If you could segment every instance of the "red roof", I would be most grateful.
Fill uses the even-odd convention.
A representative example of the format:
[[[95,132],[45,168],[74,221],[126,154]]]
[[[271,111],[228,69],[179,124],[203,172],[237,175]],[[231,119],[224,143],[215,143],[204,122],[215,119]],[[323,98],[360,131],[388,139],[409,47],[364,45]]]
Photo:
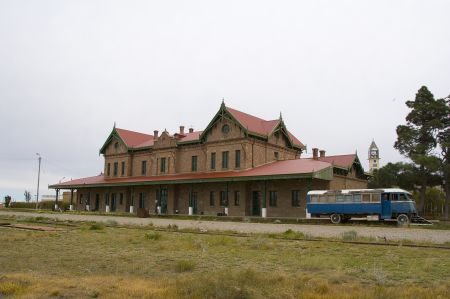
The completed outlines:
[[[261,135],[268,136],[276,127],[280,123],[280,119],[274,120],[265,120],[257,117],[237,110],[229,107],[225,107],[233,116],[235,118],[246,128],[250,131]],[[292,134],[292,133],[288,131],[288,134],[294,144],[301,147],[305,146]]]
[[[116,132],[118,133],[120,137],[125,143],[128,147],[133,148],[147,146],[142,144],[153,144],[153,135],[150,135],[142,133],[127,130],[118,128],[115,128]]]
[[[272,120],[268,121],[234,109],[226,106],[227,111],[229,111],[233,116],[235,118],[246,128],[250,131],[256,133],[263,135],[267,135],[272,132],[272,131],[276,126],[279,122],[279,120]]]
[[[236,120],[245,128],[254,133],[265,136],[269,136],[272,131],[277,127],[281,120],[280,119],[274,120],[265,120],[229,107],[226,107],[227,111],[231,113]],[[152,135],[137,132],[118,128],[114,129],[129,148],[140,148],[153,146],[155,140]],[[186,142],[199,140],[200,137],[203,131],[196,131],[191,133],[186,133],[182,135],[177,135],[179,142]],[[292,133],[288,131],[288,134],[293,143],[298,146],[305,147]]]
[[[237,178],[241,178],[263,176],[302,175],[300,174],[312,174],[325,169],[331,167],[331,164],[325,162],[308,159],[297,159],[293,160],[278,161],[263,165],[252,169],[240,171],[215,172],[207,173],[189,173],[170,175],[148,176],[127,178],[105,179],[103,174],[98,176],[82,178],[50,186],[52,188],[69,188],[70,186],[91,185],[131,183],[158,182],[181,180],[199,180]]]
[[[348,168],[352,167],[353,163],[357,156],[356,154],[351,154],[349,155],[337,155],[333,156],[319,157],[318,160],[321,161],[329,163],[333,165],[338,166],[344,168]],[[308,159],[312,160],[312,157]]]

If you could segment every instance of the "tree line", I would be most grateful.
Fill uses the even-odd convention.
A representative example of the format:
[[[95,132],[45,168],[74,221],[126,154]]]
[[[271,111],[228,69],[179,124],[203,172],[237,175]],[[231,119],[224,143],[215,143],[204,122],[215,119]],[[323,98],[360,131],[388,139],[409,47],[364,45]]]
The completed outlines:
[[[393,147],[407,158],[408,162],[389,163],[375,172],[369,182],[369,188],[398,187],[413,191],[418,195],[417,208],[420,214],[424,214],[427,207],[433,209],[433,201],[437,198],[441,197],[444,218],[449,219],[450,183],[450,96],[440,99],[436,99],[426,86],[422,86],[418,91],[413,101],[407,101],[406,105],[410,110],[406,118],[406,123],[396,127],[397,139]]]

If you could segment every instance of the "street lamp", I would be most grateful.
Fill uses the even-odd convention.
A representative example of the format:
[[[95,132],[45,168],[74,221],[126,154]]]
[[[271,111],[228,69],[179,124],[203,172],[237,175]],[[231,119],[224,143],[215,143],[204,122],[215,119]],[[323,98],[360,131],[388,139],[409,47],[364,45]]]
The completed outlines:
[[[40,175],[40,171],[41,161],[42,158],[39,153],[36,153],[36,154],[38,157],[38,174],[37,189],[36,206],[36,211],[38,208],[39,192]]]

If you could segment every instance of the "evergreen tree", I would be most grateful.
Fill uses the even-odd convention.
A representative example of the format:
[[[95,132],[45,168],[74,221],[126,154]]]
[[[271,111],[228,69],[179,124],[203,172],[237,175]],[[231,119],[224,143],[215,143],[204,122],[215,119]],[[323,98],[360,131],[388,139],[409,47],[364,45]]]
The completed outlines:
[[[442,121],[442,129],[438,132],[437,137],[437,141],[441,149],[442,161],[442,166],[441,168],[443,176],[443,182],[445,194],[444,213],[445,219],[449,219],[449,213],[450,191],[450,95],[447,98],[439,100],[442,103],[440,104],[445,106],[447,110],[447,114]]]
[[[420,187],[420,201],[418,206],[418,210],[423,212],[426,195],[426,190],[427,186],[434,184],[436,175],[442,167],[442,160],[438,157],[437,148],[439,134],[444,128],[444,120],[448,115],[448,107],[443,100],[435,100],[433,94],[423,85],[417,93],[414,101],[407,101],[406,104],[411,110],[406,117],[407,124],[397,126],[397,140],[394,146],[400,153],[409,158],[413,162],[415,171],[414,172]]]

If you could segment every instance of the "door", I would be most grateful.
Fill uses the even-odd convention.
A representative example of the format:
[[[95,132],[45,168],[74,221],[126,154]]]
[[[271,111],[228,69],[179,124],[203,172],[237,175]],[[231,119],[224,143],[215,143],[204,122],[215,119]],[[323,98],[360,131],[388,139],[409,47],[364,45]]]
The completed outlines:
[[[111,197],[111,204],[110,211],[112,212],[116,211],[116,206],[117,206],[116,202],[117,198],[116,200],[116,195],[114,192]]]
[[[391,207],[390,194],[388,193],[382,193],[381,196],[381,219],[390,219],[392,215]]]
[[[95,203],[95,211],[99,211],[99,203],[100,201],[99,194],[96,194]]]
[[[162,188],[160,191],[160,198],[161,214],[166,214],[167,212],[167,206],[168,192],[167,188]]]
[[[260,198],[260,192],[258,191],[253,191],[252,196],[252,216],[261,216]]]
[[[198,210],[198,205],[197,192],[192,192],[191,197],[191,205],[193,209],[193,214],[197,214]]]

